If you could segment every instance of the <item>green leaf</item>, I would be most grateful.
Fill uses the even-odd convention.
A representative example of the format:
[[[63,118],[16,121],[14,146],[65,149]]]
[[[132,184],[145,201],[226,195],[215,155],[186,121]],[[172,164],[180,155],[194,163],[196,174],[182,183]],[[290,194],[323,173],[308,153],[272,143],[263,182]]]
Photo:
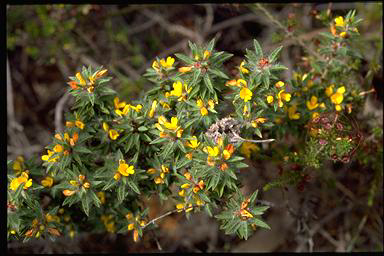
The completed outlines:
[[[156,139],[149,143],[151,144],[155,144],[165,142],[169,140],[166,138],[162,138],[160,137]]]
[[[96,205],[98,207],[100,207],[101,203],[100,199],[97,196],[94,191],[90,190],[91,191],[88,191],[89,196],[95,206]]]
[[[263,56],[263,52],[261,47],[259,43],[255,38],[253,41],[253,43],[255,50],[256,56],[257,58],[261,58]]]
[[[207,50],[210,52],[212,52],[213,48],[215,44],[215,38],[214,38],[208,43],[207,48]]]
[[[138,129],[138,131],[143,132],[143,131],[147,131],[148,129],[148,128],[144,126],[140,126]]]
[[[253,218],[252,221],[253,219],[253,223],[254,223],[258,226],[263,227],[261,228],[271,229],[269,225],[263,221],[257,218]]]
[[[213,74],[218,77],[224,78],[225,79],[229,79],[229,77],[223,72],[218,69],[208,69],[208,73],[209,72]]]
[[[204,78],[204,82],[207,87],[212,94],[216,93],[215,92],[213,88],[213,86],[208,74],[206,74],[202,77]]]
[[[87,193],[83,196],[83,197],[81,201],[82,201],[82,207],[84,212],[88,217],[89,215],[89,210],[90,204],[89,199]]]
[[[187,56],[183,54],[177,53],[175,53],[175,56],[179,59],[183,61],[188,64],[193,64],[194,62],[194,60]]]
[[[254,128],[254,132],[258,137],[262,138],[262,136],[261,132],[259,128]]]
[[[273,51],[272,51],[268,57],[269,61],[269,63],[271,63],[275,62],[283,47],[284,46],[281,46],[277,48]]]
[[[88,93],[88,95],[90,102],[93,108],[95,101],[95,97],[94,93]]]
[[[267,74],[263,74],[262,77],[263,84],[265,89],[268,89],[270,84],[270,79],[268,75]]]
[[[249,236],[249,232],[248,225],[246,221],[242,221],[240,226],[239,227],[238,231],[242,238],[246,240],[247,240],[248,236]]]
[[[125,186],[122,184],[120,184],[117,190],[117,198],[119,203],[122,203],[124,201],[126,194],[125,190]]]
[[[84,153],[92,153],[92,151],[85,147],[80,146],[76,146],[75,148],[74,146],[74,150],[75,152]]]
[[[138,194],[140,194],[140,191],[136,183],[128,178],[127,181],[128,186],[135,192]]]
[[[257,190],[251,195],[250,200],[251,205],[255,200],[256,199],[258,194],[258,190]]]
[[[190,86],[193,86],[197,83],[201,73],[201,69],[196,69],[193,73],[193,78],[191,82]]]

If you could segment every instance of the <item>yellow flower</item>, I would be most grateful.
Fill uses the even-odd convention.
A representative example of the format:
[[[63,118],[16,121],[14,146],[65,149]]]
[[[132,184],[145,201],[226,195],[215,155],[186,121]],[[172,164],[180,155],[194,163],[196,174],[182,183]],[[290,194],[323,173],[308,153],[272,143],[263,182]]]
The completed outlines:
[[[211,52],[207,50],[205,50],[203,55],[203,59],[205,60],[209,58],[211,56]]]
[[[121,175],[118,171],[117,174],[116,172],[113,178],[118,181],[119,179],[120,181]]]
[[[253,95],[252,91],[245,87],[243,87],[240,92],[240,98],[241,98],[245,101],[243,102],[248,102],[252,97],[252,93]]]
[[[275,85],[276,88],[280,88],[284,86],[285,85],[284,82],[280,81],[278,81]]]
[[[110,130],[109,131],[109,135],[110,139],[115,140],[119,137],[119,134],[116,130],[112,129]]]
[[[289,119],[294,120],[296,120],[300,118],[300,113],[296,112],[297,108],[296,105],[292,105],[294,106],[290,106],[288,109],[288,115]]]
[[[335,106],[336,111],[341,111],[342,110],[342,106],[338,104],[336,105]]]
[[[128,106],[137,112],[140,112],[141,108],[142,110],[142,106],[143,105],[139,104],[135,107],[131,105]]]
[[[325,89],[325,92],[328,97],[330,97],[332,95],[333,91],[333,89],[335,85],[331,84],[333,85],[331,85]]]
[[[338,104],[342,103],[343,99],[343,95],[345,92],[345,87],[343,86],[337,89],[336,93],[332,94],[330,98],[332,103],[334,104]]]
[[[96,193],[97,196],[100,200],[101,204],[105,204],[106,201],[105,196],[105,192],[101,191]]]
[[[178,118],[176,117],[172,117],[171,120],[171,122],[165,122],[164,125],[167,129],[175,131],[176,130],[179,128],[178,123]]]
[[[160,70],[159,63],[155,60],[156,61],[153,61],[152,66],[153,70],[154,68],[156,72],[159,72]]]
[[[190,66],[186,66],[184,67],[180,67],[178,70],[179,72],[184,73],[191,71],[192,67]]]
[[[182,134],[184,130],[183,129],[179,129],[178,131],[177,129],[176,136],[179,138],[181,138]]]
[[[317,118],[321,115],[317,112],[313,112],[312,115],[312,117],[310,118],[315,119]]]
[[[105,122],[103,122],[102,125],[104,131],[108,132],[109,128],[108,124]]]
[[[225,83],[225,86],[237,86],[237,81],[233,79],[234,80],[230,80]]]
[[[41,182],[42,186],[47,187],[51,187],[53,185],[53,181],[54,181],[52,177],[48,176],[46,176]]]
[[[135,173],[134,169],[134,165],[130,166],[124,162],[126,161],[124,160],[120,160],[119,163],[118,172],[124,176],[130,176],[128,175],[133,174]]]
[[[22,172],[20,176],[11,180],[10,189],[14,191],[23,183],[24,183],[24,189],[28,189],[32,184],[32,179],[28,179],[28,172],[26,171],[24,172]]]
[[[240,151],[246,158],[250,158],[252,150],[253,151],[257,151],[261,149],[255,144],[250,142],[243,142],[241,148],[240,147]]]
[[[319,105],[317,101],[318,100],[316,96],[312,96],[309,102],[308,100],[306,103],[308,109],[311,110],[316,109]]]
[[[171,97],[172,96],[180,97],[178,99],[178,101],[186,100],[187,93],[188,94],[191,90],[193,88],[189,88],[188,90],[187,84],[184,84],[184,92],[183,89],[183,84],[179,81],[173,83],[173,89],[170,93]]]
[[[243,110],[243,114],[245,117],[249,117],[250,115],[250,113],[248,109],[247,105],[244,105]]]
[[[271,95],[269,95],[265,98],[267,98],[267,102],[270,104],[273,103],[274,99],[275,98]]]
[[[147,115],[151,118],[153,117],[157,106],[157,100],[154,100],[152,103],[152,104],[149,114]]]
[[[216,146],[212,148],[213,147],[207,146],[207,149],[209,156],[214,157],[218,156],[219,152],[219,148]]]
[[[240,65],[239,67],[241,72],[244,74],[248,74],[249,72],[249,70],[245,68],[244,67],[245,61],[243,60]]]
[[[246,81],[242,79],[238,79],[236,83],[236,86],[241,87],[247,87],[247,82]]]
[[[18,156],[14,162],[13,165],[13,169],[16,173],[21,172],[23,168],[22,167],[24,160],[23,156]]]
[[[90,77],[89,78],[89,79],[92,85],[94,82],[94,81],[100,78],[105,75],[108,70],[106,69],[102,70],[96,72]]]
[[[344,20],[342,16],[338,16],[340,17],[335,18],[334,22],[335,20],[335,26],[339,26],[344,27],[345,25],[345,24]]]
[[[186,142],[186,146],[191,147],[189,148],[196,149],[200,144],[200,142],[198,141],[196,136],[193,136],[194,139],[190,140]]]
[[[134,226],[134,223],[130,223],[128,226],[128,230],[131,231],[129,230],[133,230]]]
[[[167,57],[166,61],[163,59],[160,60],[160,62],[161,66],[162,66],[166,69],[167,69],[171,68],[175,61],[175,59],[171,57]]]
[[[83,122],[77,120],[76,122],[75,120],[75,124],[78,128],[83,129],[85,125]]]
[[[283,105],[283,100],[287,102],[289,102],[291,98],[291,94],[289,93],[287,93],[283,90],[279,91],[279,92],[277,96],[278,98],[278,103],[279,107],[282,107]]]
[[[64,190],[63,193],[65,196],[72,196],[75,192],[76,194],[76,191],[70,190]]]
[[[47,150],[48,154],[46,155],[44,155],[40,158],[44,161],[53,162],[57,162],[57,161],[59,157],[56,157],[51,159],[51,157],[54,153],[53,151],[49,150]]]
[[[62,145],[58,144],[56,145],[55,145],[54,149],[53,147],[54,152],[59,153],[63,151],[63,149],[64,149]]]
[[[76,78],[79,80],[79,84],[82,86],[86,85],[86,82],[82,76],[80,72],[79,72],[77,73],[76,74]]]
[[[344,31],[340,33],[340,37],[343,38],[348,38],[349,34],[348,36],[347,32]]]
[[[251,122],[251,125],[255,128],[257,128],[259,123],[265,123],[267,120],[267,118],[266,118],[261,117],[257,118]]]
[[[326,107],[324,102],[323,102],[321,103],[320,103],[319,107],[323,109],[327,108]]]

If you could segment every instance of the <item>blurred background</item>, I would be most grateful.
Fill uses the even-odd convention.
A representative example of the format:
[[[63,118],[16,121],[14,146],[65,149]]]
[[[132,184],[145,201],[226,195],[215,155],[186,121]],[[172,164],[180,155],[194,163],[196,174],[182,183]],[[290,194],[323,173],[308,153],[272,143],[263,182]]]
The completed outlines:
[[[299,66],[305,51],[292,39],[284,38],[285,33],[253,4],[197,4],[190,5],[7,5],[7,157],[11,161],[19,155],[29,158],[34,155],[41,156],[44,146],[50,142],[55,130],[61,130],[64,122],[63,113],[69,111],[73,99],[66,93],[68,76],[73,76],[83,65],[104,66],[114,78],[110,85],[127,101],[138,99],[151,87],[151,83],[141,76],[157,56],[161,58],[179,52],[188,54],[188,39],[201,45],[216,36],[216,50],[232,52],[235,56],[226,63],[227,72],[233,75],[245,52],[245,48],[252,48],[252,41],[255,37],[267,52],[283,44],[280,61],[291,70]],[[336,182],[329,189],[321,180],[314,180],[303,193],[294,188],[287,188],[283,197],[279,188],[266,193],[264,199],[274,203],[265,220],[273,227],[271,231],[260,230],[246,242],[234,236],[224,235],[218,228],[217,222],[204,214],[194,214],[188,222],[184,216],[175,214],[162,220],[156,233],[148,232],[140,243],[134,244],[131,235],[101,234],[80,234],[73,239],[61,238],[54,242],[46,241],[14,242],[8,243],[8,251],[12,253],[123,252],[152,252],[160,250],[174,252],[183,251],[198,252],[297,251],[383,251],[383,199],[382,188],[376,189],[376,200],[368,215],[361,205],[367,201],[367,186],[371,184],[378,170],[382,173],[382,147],[370,149],[376,154],[381,151],[381,157],[375,154],[367,163],[381,161],[377,166],[363,166],[357,161],[349,165],[325,164],[328,171],[338,173]],[[264,6],[276,19],[293,31],[307,44],[315,43],[317,35],[330,29],[322,25],[320,18],[330,10],[332,16],[345,15],[350,9],[356,9],[358,17],[363,19],[359,31],[362,36],[360,48],[363,58],[361,73],[364,78],[369,71],[374,70],[371,80],[366,89],[375,88],[376,93],[369,95],[362,113],[375,117],[377,126],[382,129],[383,78],[382,73],[382,3],[352,3],[287,4],[269,4]],[[246,172],[244,191],[252,191],[277,176],[279,166],[261,159],[252,159]],[[153,217],[160,215],[164,206],[153,202]],[[292,72],[283,73],[283,79],[291,78]]]

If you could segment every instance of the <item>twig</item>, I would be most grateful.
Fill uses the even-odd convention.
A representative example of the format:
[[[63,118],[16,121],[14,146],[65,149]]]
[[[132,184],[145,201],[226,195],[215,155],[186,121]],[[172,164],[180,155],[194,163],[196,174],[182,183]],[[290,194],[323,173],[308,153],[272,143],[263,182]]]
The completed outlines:
[[[70,95],[69,91],[68,93],[67,91],[60,99],[57,103],[55,109],[55,128],[58,132],[62,132],[63,130],[62,116],[64,106]]]
[[[247,14],[246,14],[229,19],[227,19],[224,21],[216,24],[212,26],[210,30],[209,29],[208,34],[214,33],[218,31],[220,31],[228,27],[229,27],[242,23],[246,21],[250,21],[259,20],[255,14],[253,13],[249,13]]]
[[[339,215],[340,213],[348,211],[352,209],[352,206],[350,205],[346,207],[340,207],[336,208],[327,215],[313,226],[311,230],[310,229],[308,233],[312,238],[319,230],[325,224],[332,219]]]
[[[6,72],[7,78],[7,115],[9,123],[10,129],[16,128],[18,131],[22,131],[23,129],[23,127],[19,124],[16,122],[14,109],[13,94],[11,75],[9,61],[7,56],[6,68],[7,68]]]
[[[367,214],[365,214],[358,227],[357,231],[355,235],[351,240],[350,244],[347,247],[347,252],[351,252],[353,250],[355,243],[367,220]]]
[[[150,224],[154,224],[156,221],[161,219],[178,211],[178,209],[174,209],[174,210],[168,212],[160,216],[155,218],[156,219],[153,219],[147,223],[147,224],[142,227],[142,229],[144,229]]]
[[[364,91],[359,93],[359,96],[362,96],[367,94],[374,93],[376,92],[374,88],[371,89],[367,91]]]
[[[328,241],[337,248],[338,248],[339,244],[337,240],[332,237],[327,231],[322,228],[319,231],[320,234]]]
[[[179,25],[174,25],[170,23],[157,13],[145,9],[142,12],[145,16],[158,22],[161,27],[162,27],[170,33],[178,33],[184,36],[188,37],[193,40],[200,44],[204,41],[203,40],[202,36],[198,33],[183,26]]]
[[[154,20],[150,20],[138,26],[134,27],[128,31],[127,32],[127,36],[131,36],[132,35],[143,31],[151,27],[155,24],[158,23]]]
[[[288,31],[289,30],[276,19],[272,16],[270,12],[264,8],[261,4],[256,4],[257,8],[261,10],[268,18],[286,33],[287,37],[291,37],[292,38],[300,45],[304,48],[319,60],[325,61],[325,59],[311,48],[303,42],[301,38],[300,37],[296,37],[292,32]]]
[[[204,5],[204,6],[206,10],[206,17],[203,29],[203,32],[204,36],[207,35],[207,34],[212,27],[213,19],[214,18],[212,5],[210,4],[209,4]]]

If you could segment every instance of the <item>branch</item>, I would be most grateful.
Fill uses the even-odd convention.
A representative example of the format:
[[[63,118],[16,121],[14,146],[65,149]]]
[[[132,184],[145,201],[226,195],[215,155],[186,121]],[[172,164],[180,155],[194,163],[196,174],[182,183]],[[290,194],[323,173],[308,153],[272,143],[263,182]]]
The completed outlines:
[[[142,229],[145,229],[148,225],[153,224],[158,220],[159,220],[178,211],[178,209],[174,209],[174,210],[168,212],[160,216],[155,218],[156,219],[153,219],[147,223],[147,224],[142,227]]]
[[[160,15],[154,12],[153,12],[146,9],[142,11],[143,14],[149,18],[154,20],[159,23],[159,25],[169,32],[170,33],[177,33],[190,38],[191,39],[195,41],[199,44],[200,44],[204,41],[203,40],[202,36],[198,33],[183,26],[179,25],[174,25],[170,23],[166,20]]]

